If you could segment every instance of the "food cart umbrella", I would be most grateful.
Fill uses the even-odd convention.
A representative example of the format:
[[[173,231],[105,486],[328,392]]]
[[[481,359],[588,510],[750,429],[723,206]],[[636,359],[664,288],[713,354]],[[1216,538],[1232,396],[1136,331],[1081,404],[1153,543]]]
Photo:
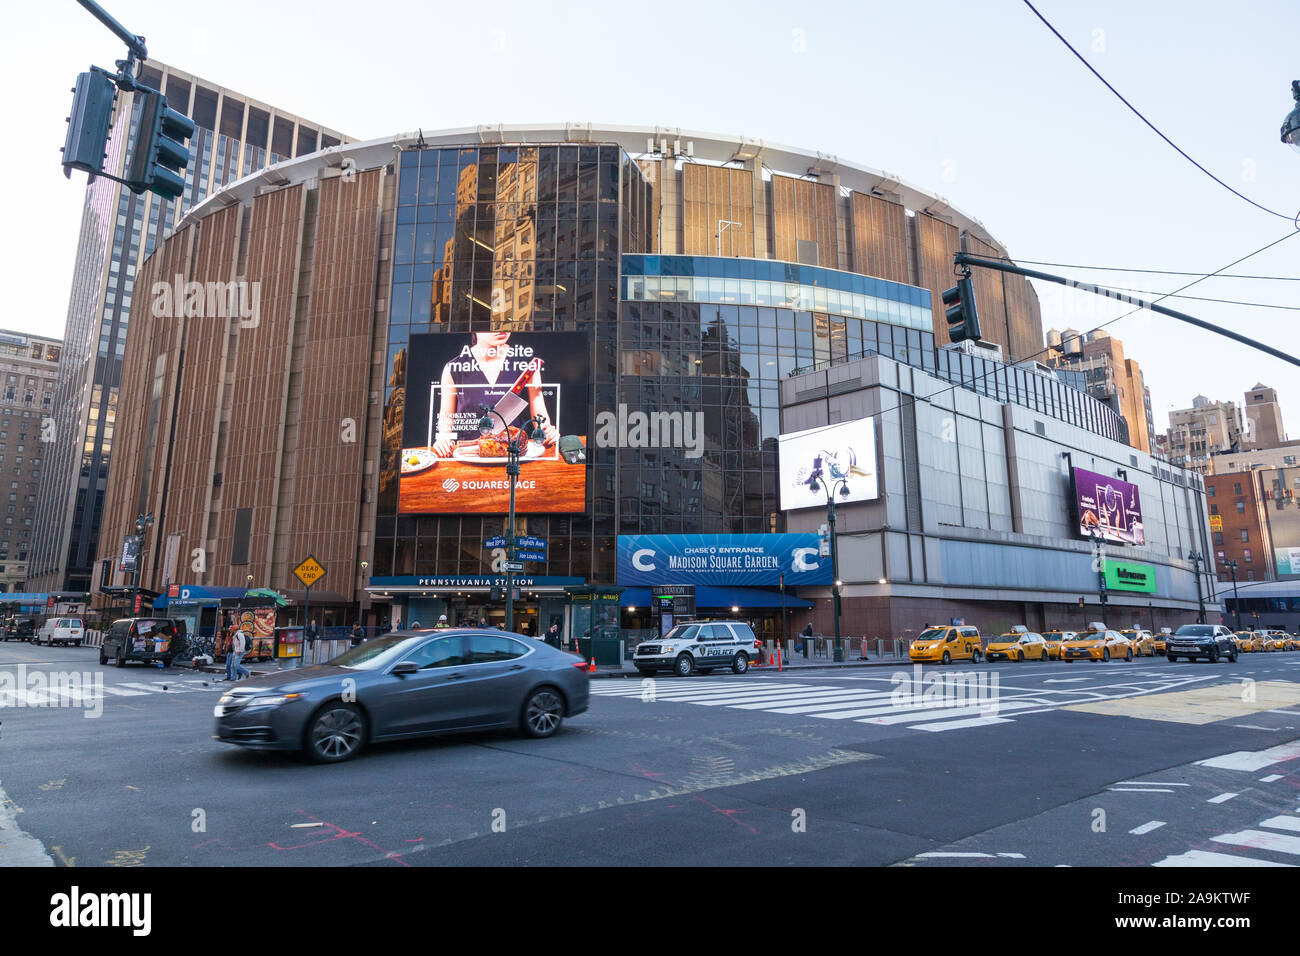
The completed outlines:
[[[287,598],[276,591],[268,588],[249,589],[244,596],[247,598],[268,598],[277,606],[285,606],[288,602]]]

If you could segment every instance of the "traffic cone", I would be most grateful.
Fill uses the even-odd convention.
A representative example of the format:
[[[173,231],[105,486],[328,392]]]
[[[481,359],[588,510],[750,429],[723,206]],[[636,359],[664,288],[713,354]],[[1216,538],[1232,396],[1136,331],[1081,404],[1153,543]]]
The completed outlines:
[[[597,670],[596,663],[594,657],[592,657],[586,672],[591,673],[595,673]]]

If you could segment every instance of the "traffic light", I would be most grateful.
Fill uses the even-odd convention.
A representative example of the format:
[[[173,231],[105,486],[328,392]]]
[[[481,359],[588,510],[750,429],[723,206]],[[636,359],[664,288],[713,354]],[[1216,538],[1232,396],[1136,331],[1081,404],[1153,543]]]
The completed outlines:
[[[195,132],[195,123],[184,115],[168,107],[165,95],[139,86],[136,92],[143,99],[135,147],[126,181],[133,192],[140,193],[149,190],[167,199],[177,199],[185,189],[184,171],[190,160],[190,152],[185,143]]]
[[[80,73],[73,89],[74,97],[71,112],[67,119],[68,127],[63,153],[62,163],[66,177],[70,178],[72,169],[82,170],[94,176],[102,173],[116,93],[115,76],[100,68],[92,66],[89,71]]]
[[[966,340],[979,341],[981,336],[973,285],[969,276],[965,276],[959,279],[957,286],[946,291],[942,295],[950,341],[954,343]]]

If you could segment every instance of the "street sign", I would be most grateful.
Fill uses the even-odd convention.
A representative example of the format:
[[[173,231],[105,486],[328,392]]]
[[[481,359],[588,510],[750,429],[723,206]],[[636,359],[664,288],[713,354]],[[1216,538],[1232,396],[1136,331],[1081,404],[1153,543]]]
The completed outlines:
[[[523,561],[506,561],[505,566],[507,571],[516,573],[520,573],[525,570]]]
[[[504,548],[507,546],[507,539],[503,536],[495,536],[484,541],[484,547],[489,549]]]
[[[293,574],[303,583],[306,588],[310,588],[317,581],[327,573],[324,568],[314,557],[309,555],[303,562],[293,569]]]
[[[546,539],[535,536],[525,536],[521,535],[516,537],[516,544],[517,548],[545,553],[547,547],[547,543]]]
[[[516,557],[521,561],[532,561],[543,562],[547,560],[546,553],[542,551],[523,550],[521,549],[516,551]]]

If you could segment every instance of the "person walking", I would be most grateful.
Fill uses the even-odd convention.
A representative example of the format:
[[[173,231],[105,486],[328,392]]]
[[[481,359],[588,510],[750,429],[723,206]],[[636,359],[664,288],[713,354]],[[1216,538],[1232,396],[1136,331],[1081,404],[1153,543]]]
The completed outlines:
[[[242,665],[242,657],[248,646],[248,639],[241,624],[237,629],[231,640],[231,644],[227,657],[227,669],[231,680],[237,680],[251,676],[251,672]]]
[[[309,626],[306,633],[306,638],[309,642],[314,644],[321,639],[320,632],[318,627],[316,621],[312,621]]]
[[[447,629],[449,626],[446,615],[444,614],[439,617],[437,624],[435,625],[435,629]]]
[[[561,635],[558,621],[553,621],[550,627],[547,631],[544,637],[545,642],[554,648],[560,649],[561,645]]]
[[[351,631],[351,646],[355,647],[361,644],[365,638],[364,630],[358,620],[354,625]]]

